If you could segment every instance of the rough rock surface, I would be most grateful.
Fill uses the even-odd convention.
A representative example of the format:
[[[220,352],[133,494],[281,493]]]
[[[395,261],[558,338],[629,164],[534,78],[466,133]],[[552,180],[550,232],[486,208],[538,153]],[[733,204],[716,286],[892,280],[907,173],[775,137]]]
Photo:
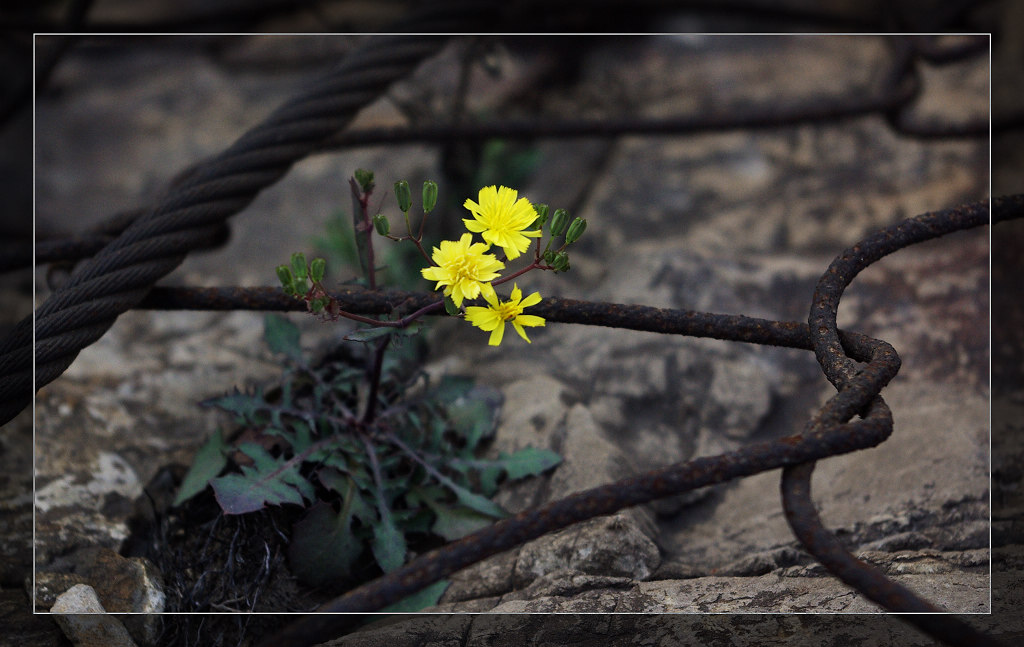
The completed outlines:
[[[50,610],[57,622],[65,633],[77,647],[136,647],[124,625],[115,617],[106,613],[94,589],[87,584],[75,584],[59,596]]]
[[[896,136],[879,116],[834,124],[670,138],[625,137],[609,143],[559,141],[537,144],[540,161],[521,193],[586,217],[590,224],[567,276],[526,275],[519,285],[543,294],[795,320],[805,319],[814,284],[835,254],[875,228],[914,214],[985,197],[988,147],[972,140],[924,141]],[[987,233],[976,230],[903,251],[864,272],[844,296],[839,325],[893,342],[905,363],[885,394],[897,422],[893,437],[877,449],[821,461],[814,475],[814,497],[825,521],[860,556],[948,610],[971,613],[991,611],[989,567]],[[502,390],[506,400],[493,452],[531,445],[553,448],[566,459],[552,474],[504,489],[497,500],[513,512],[643,470],[794,431],[831,394],[810,353],[583,326],[548,325],[528,347],[512,336],[496,351],[480,332],[448,320],[435,326],[430,372],[469,374]],[[782,517],[776,471],[579,524],[456,573],[437,610],[510,612],[872,612],[878,609],[836,581],[801,550]],[[261,343],[258,313],[128,313],[37,398],[37,570],[56,571],[59,557],[91,545],[118,549],[140,487],[167,463],[188,463],[197,447],[222,420],[194,403],[234,387],[266,382],[278,372]],[[293,76],[239,75],[233,66],[255,49],[239,43],[230,62],[187,49],[139,50],[113,79],[102,58],[72,57],[54,76],[63,96],[40,101],[38,188],[41,219],[55,228],[71,213],[76,227],[149,199],[187,163],[216,152],[301,85]],[[872,38],[690,41],[663,37],[603,43],[581,58],[579,82],[544,99],[552,114],[583,103],[590,114],[671,114],[862,91],[885,65],[885,50]],[[310,243],[332,211],[349,203],[344,179],[356,167],[374,168],[382,178],[441,178],[438,158],[428,146],[404,146],[400,155],[380,146],[307,159],[233,221],[233,239],[223,251],[191,256],[166,282],[193,285],[270,285],[273,265]],[[358,632],[336,644],[512,644],[537,631],[551,644],[579,644],[582,635],[628,642],[637,634],[686,643],[727,635],[762,635],[767,621],[780,639],[814,629],[817,620],[801,617],[709,617],[687,624],[639,616],[587,617],[426,618]],[[507,104],[547,62],[543,54],[504,51],[506,79],[473,76],[483,102]],[[982,62],[953,70],[954,118],[970,112],[987,89],[987,67]],[[452,81],[453,49],[397,94]],[[311,347],[339,339],[345,331],[294,315]],[[405,119],[385,100],[362,115],[364,125],[391,125]],[[884,625],[906,645],[931,644],[903,625]],[[844,625],[868,645],[872,621],[852,618]],[[1012,552],[995,558],[1014,571],[1022,567]],[[809,70],[808,81],[785,72],[795,66]],[[101,147],[109,164],[90,164]],[[641,83],[644,74],[666,79],[662,84]]]

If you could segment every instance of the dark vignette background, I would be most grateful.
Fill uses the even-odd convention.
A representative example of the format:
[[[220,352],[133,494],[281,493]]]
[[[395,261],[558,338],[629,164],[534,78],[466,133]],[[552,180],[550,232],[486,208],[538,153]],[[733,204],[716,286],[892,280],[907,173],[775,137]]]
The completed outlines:
[[[313,30],[306,12],[291,13],[272,2],[259,4],[261,16],[232,11],[233,3],[224,3],[228,12],[216,19],[200,18],[176,22],[176,17],[143,3],[96,2],[85,16],[86,23],[75,23],[75,10],[90,9],[90,3],[53,3],[8,14],[2,51],[4,91],[0,108],[4,206],[3,245],[31,244],[31,31],[88,30],[124,26],[139,30]],[[1022,480],[1021,461],[1024,451],[1019,432],[1024,399],[1021,369],[1024,364],[1024,316],[1018,289],[1024,240],[1024,223],[1001,224],[992,240],[993,481],[994,617],[983,626],[1005,625],[1007,639],[1023,635],[1012,610],[1019,603],[1020,567]],[[898,29],[995,31],[993,101],[996,118],[1020,118],[1022,102],[1012,90],[1020,86],[1024,57],[1020,36],[1007,28],[1020,13],[1011,2],[986,2],[974,11],[960,13],[925,10],[918,14],[897,8],[884,23],[862,8],[843,29],[880,29],[894,23]],[[31,570],[31,559],[24,546],[5,540],[0,581],[0,624],[15,631],[21,645],[57,645],[66,643],[49,618],[28,616],[22,580]],[[15,511],[29,504],[26,486],[30,487],[30,420],[24,414],[0,430],[0,449],[5,469],[1,482],[5,496],[1,521],[4,536],[25,538]],[[628,618],[612,627],[596,618],[532,618],[525,621],[536,634],[585,636],[594,644],[629,644],[633,634],[683,635],[682,626],[695,621],[689,618]],[[993,148],[993,194],[1024,192],[1020,177],[1024,164],[1019,120],[1016,127],[997,133]],[[400,7],[396,2],[376,11],[336,8],[338,13],[312,18],[312,25],[333,30],[381,28]],[[0,289],[5,326],[30,313],[31,271],[14,272]],[[844,618],[801,618],[812,644],[844,633]],[[748,21],[739,13],[693,22],[697,30],[751,30],[765,23]],[[805,3],[791,2],[795,14],[774,16],[771,28],[815,31],[817,27],[798,18]],[[777,628],[771,618],[748,617],[749,644],[762,644]],[[897,643],[913,633],[893,619],[878,619],[883,633]],[[720,635],[710,626],[697,633],[709,644],[734,644],[740,637]],[[841,14],[853,3],[838,2],[827,5],[812,3],[823,12],[833,6]],[[586,29],[599,29],[574,13],[570,19]],[[851,635],[870,629],[862,625],[849,629]],[[37,73],[45,76],[45,61],[37,62]],[[175,7],[183,12],[192,7],[186,3]],[[659,25],[647,23],[646,29],[657,30]],[[957,3],[939,3],[945,8]]]

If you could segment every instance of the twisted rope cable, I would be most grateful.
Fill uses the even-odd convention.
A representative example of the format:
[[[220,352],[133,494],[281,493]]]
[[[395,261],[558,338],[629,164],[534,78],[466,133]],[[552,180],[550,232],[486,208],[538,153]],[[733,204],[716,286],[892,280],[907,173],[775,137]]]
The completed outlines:
[[[392,82],[409,74],[420,61],[437,52],[447,39],[439,36],[396,35],[373,37],[351,52],[335,69],[306,92],[283,105],[217,157],[205,162],[178,186],[173,187],[153,209],[135,221],[94,257],[78,266],[66,283],[34,312],[36,355],[36,390],[62,374],[84,347],[94,342],[107,331],[119,315],[136,306],[157,281],[175,269],[189,252],[208,241],[225,219],[245,208],[259,192],[279,180],[293,164],[320,147],[326,139],[345,127],[360,109],[379,96]],[[0,344],[0,424],[6,423],[30,403],[32,395],[33,316],[21,320]],[[494,2],[448,2],[411,17],[405,26],[451,32],[493,13]]]

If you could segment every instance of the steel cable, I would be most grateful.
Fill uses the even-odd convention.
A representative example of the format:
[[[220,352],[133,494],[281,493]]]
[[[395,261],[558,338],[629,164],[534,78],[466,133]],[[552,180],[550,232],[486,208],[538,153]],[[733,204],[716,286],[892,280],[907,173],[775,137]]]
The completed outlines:
[[[380,95],[391,83],[407,75],[420,62],[440,49],[447,39],[436,36],[395,35],[370,38],[349,54],[335,69],[305,93],[281,106],[261,123],[247,132],[224,152],[202,164],[179,185],[172,188],[154,208],[134,222],[92,258],[77,267],[68,281],[34,312],[37,325],[35,333],[37,371],[35,391],[57,377],[71,364],[81,349],[103,336],[119,315],[138,304],[155,282],[175,269],[190,250],[202,247],[222,221],[246,207],[259,193],[282,177],[290,167],[348,124],[359,109]],[[0,343],[0,425],[7,422],[28,405],[32,397],[31,354],[25,351],[33,342],[33,317],[26,317]],[[442,4],[410,17],[402,28],[429,28],[440,33],[464,29],[494,12],[496,2],[455,2]],[[103,307],[84,305],[105,299]]]

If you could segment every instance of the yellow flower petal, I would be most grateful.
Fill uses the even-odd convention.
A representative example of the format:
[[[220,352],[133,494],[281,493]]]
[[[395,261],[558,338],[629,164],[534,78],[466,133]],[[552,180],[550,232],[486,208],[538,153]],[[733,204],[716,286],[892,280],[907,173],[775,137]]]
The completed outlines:
[[[531,238],[542,236],[540,231],[526,229],[537,219],[536,211],[527,199],[518,197],[517,191],[507,187],[496,187],[492,185],[480,189],[477,202],[467,198],[463,206],[473,214],[474,218],[463,220],[469,232],[479,233],[486,242],[502,248],[508,259],[515,259],[529,248]]]
[[[460,307],[464,300],[476,298],[481,292],[493,292],[490,282],[499,277],[498,270],[504,269],[504,264],[491,254],[486,253],[488,248],[484,243],[472,243],[472,234],[465,232],[458,241],[441,241],[439,246],[433,248],[432,259],[435,265],[421,270],[422,277],[436,282],[434,289],[444,288],[444,296],[450,296],[456,305]]]
[[[501,324],[494,329],[491,333],[489,340],[489,345],[494,346],[499,346],[503,336],[504,330],[504,326],[505,325]]]
[[[521,301],[519,305],[523,308],[535,305],[541,301],[541,296],[538,292],[534,292]]]
[[[519,325],[535,327],[536,326],[542,327],[546,325],[546,320],[540,316],[522,314],[518,316],[513,322]]]

